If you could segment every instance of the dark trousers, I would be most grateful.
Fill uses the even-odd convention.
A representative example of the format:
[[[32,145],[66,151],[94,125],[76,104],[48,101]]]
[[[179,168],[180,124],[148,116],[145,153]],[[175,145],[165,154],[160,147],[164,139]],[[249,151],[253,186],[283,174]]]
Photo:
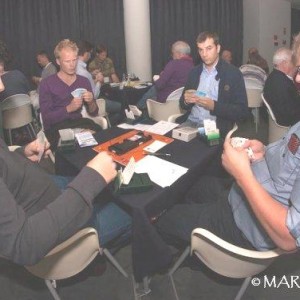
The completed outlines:
[[[228,196],[232,183],[232,179],[228,179],[204,176],[200,178],[188,193],[183,203],[177,204],[161,217],[156,224],[157,229],[167,242],[177,246],[182,246],[190,244],[192,230],[196,228],[203,228],[210,231],[219,237],[234,245],[249,249],[254,249],[253,247],[238,228],[235,223],[230,205],[228,201]]]

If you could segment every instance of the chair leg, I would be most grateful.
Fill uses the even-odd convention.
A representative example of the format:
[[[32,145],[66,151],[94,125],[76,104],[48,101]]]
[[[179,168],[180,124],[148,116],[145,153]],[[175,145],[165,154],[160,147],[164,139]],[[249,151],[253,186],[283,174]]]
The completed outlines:
[[[32,124],[33,123],[29,123],[28,125],[30,129],[29,128],[29,133],[32,139],[36,138],[36,133]]]
[[[235,300],[240,300],[244,294],[252,278],[253,277],[249,277],[245,278],[245,279],[238,293],[235,298]]]
[[[7,129],[8,131],[8,136],[10,145],[13,145],[12,138],[12,130],[11,129]]]
[[[256,128],[256,132],[257,134],[259,119],[259,108],[256,107],[255,110],[255,120]]]
[[[181,255],[175,264],[170,270],[168,273],[168,275],[173,275],[174,273],[186,258],[189,255],[190,251],[190,246],[188,246]]]
[[[179,297],[176,288],[174,280],[173,275],[175,272],[186,258],[189,255],[190,251],[190,246],[188,246],[181,255],[180,257],[168,273],[172,286],[175,296],[176,300],[179,300]]]
[[[56,288],[56,284],[55,280],[47,280],[46,278],[45,283],[47,286],[50,292],[55,300],[61,300],[61,299],[57,293]]]
[[[111,254],[108,250],[109,249],[104,248],[103,251],[103,252],[105,255],[109,260],[118,270],[124,277],[128,278],[128,274],[126,272],[117,261]]]

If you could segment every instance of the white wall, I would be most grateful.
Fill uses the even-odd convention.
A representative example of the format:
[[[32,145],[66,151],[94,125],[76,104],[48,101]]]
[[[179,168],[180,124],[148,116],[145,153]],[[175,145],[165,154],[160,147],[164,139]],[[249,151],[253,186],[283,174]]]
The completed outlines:
[[[247,52],[250,47],[257,47],[260,53],[268,62],[271,71],[272,69],[272,57],[275,50],[283,46],[283,40],[287,40],[285,46],[290,47],[291,31],[291,4],[289,0],[243,0],[244,21],[243,62],[246,62],[247,58]],[[274,45],[274,35],[277,35],[278,46]],[[286,29],[285,34],[284,33],[284,28]]]

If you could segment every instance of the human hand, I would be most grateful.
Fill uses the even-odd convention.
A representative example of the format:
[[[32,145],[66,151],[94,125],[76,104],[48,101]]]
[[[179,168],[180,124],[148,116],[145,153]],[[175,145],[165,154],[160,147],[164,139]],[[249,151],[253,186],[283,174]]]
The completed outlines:
[[[93,169],[101,175],[107,183],[111,182],[116,176],[117,175],[116,166],[111,156],[109,156],[107,152],[102,152],[97,155],[91,160],[87,163],[87,166]]]
[[[196,92],[196,90],[191,89],[184,91],[184,100],[186,104],[192,104],[196,103],[197,99]]]
[[[67,112],[74,112],[78,110],[82,107],[83,101],[84,100],[80,97],[81,98],[73,98],[70,103],[71,104],[67,105],[66,110],[67,108]]]
[[[37,162],[41,159],[40,154],[43,150],[43,155],[46,159],[50,153],[50,145],[48,141],[46,140],[45,139],[44,144],[41,144],[37,139],[32,142],[26,145],[24,149],[24,153],[27,158],[34,162]]]
[[[82,96],[83,101],[89,104],[89,103],[93,102],[94,98],[93,100],[93,93],[89,91],[87,91],[83,93]]]
[[[34,82],[37,86],[38,85],[40,81],[40,77],[34,76],[32,78],[33,84]]]
[[[252,173],[250,165],[250,159],[247,153],[244,149],[243,147],[233,148],[230,142],[230,138],[226,138],[228,139],[225,139],[224,146],[223,144],[224,150],[222,156],[222,164],[227,171],[229,173],[237,180]]]
[[[201,96],[196,96],[196,104],[197,104],[207,110],[212,111],[214,109],[215,101],[209,98],[204,96],[205,97]]]
[[[253,152],[253,156],[251,159],[252,162],[255,161],[259,160],[263,158],[265,154],[265,147],[262,142],[261,142],[257,140],[246,140],[242,148],[244,149],[251,148]]]

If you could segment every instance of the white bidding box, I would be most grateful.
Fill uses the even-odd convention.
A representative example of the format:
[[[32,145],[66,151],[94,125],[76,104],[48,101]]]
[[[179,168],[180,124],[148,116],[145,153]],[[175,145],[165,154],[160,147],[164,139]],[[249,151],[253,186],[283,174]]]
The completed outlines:
[[[189,127],[178,127],[180,128],[173,129],[172,133],[172,137],[176,139],[182,140],[183,141],[188,142],[196,137],[198,133],[198,129],[197,128]]]

